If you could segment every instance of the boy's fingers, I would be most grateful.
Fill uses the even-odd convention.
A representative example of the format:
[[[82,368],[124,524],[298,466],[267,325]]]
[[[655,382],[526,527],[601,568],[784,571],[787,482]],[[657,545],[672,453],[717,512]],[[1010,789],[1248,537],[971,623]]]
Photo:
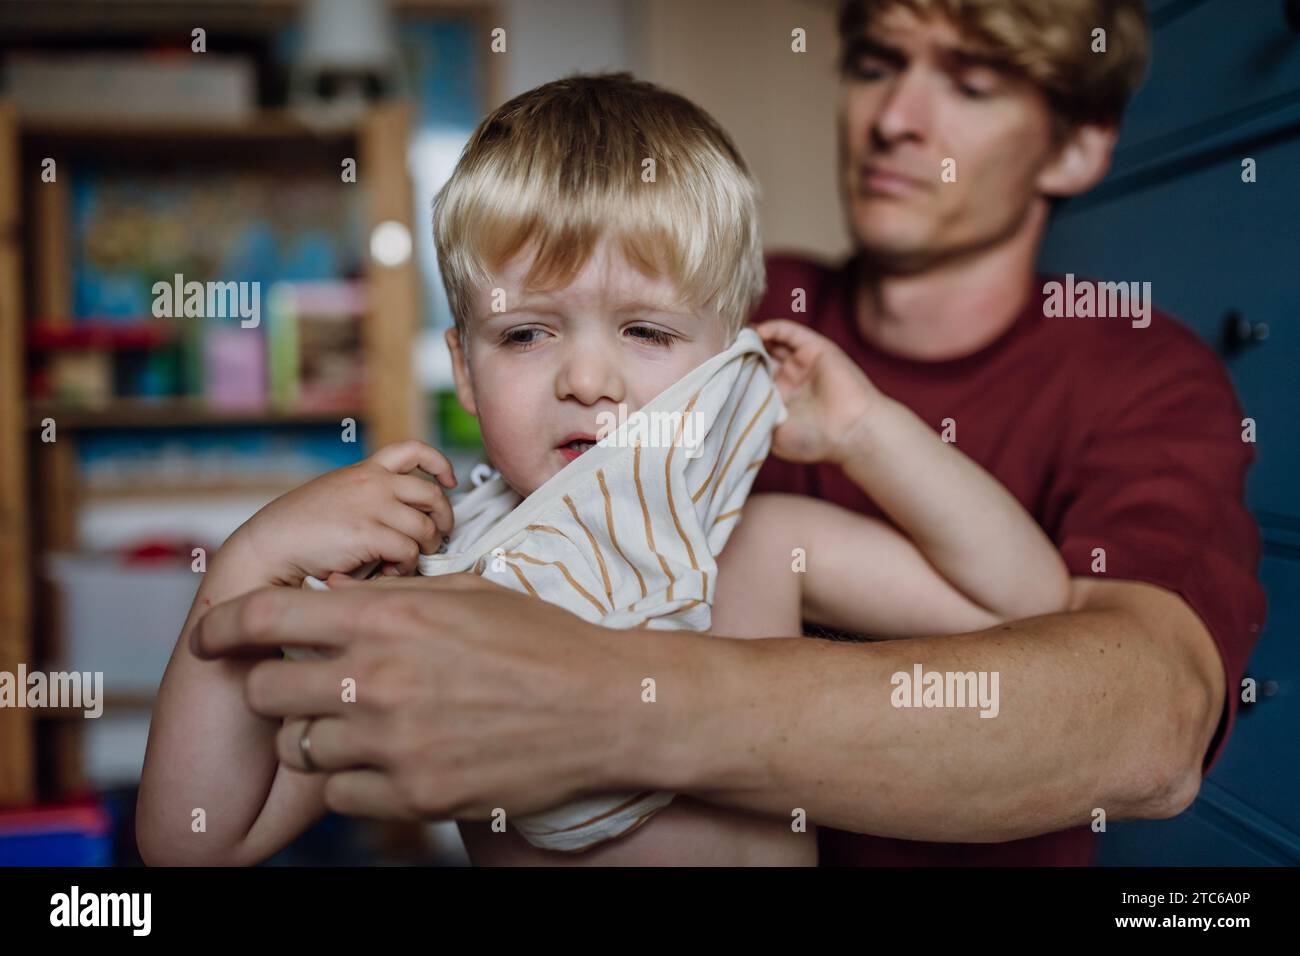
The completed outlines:
[[[362,581],[355,580],[336,572],[329,577],[326,582],[331,589],[370,588],[397,589],[416,589],[428,592],[486,589],[504,590],[503,586],[487,580],[480,576],[469,572],[426,576],[415,575],[378,577]]]
[[[417,542],[420,554],[436,554],[443,539],[443,533],[432,516],[410,506],[393,501],[381,517],[385,524]],[[413,570],[414,564],[410,568],[403,571]]]
[[[439,530],[445,536],[449,535],[454,525],[453,510],[444,490],[432,482],[410,475],[398,475],[393,480],[393,491],[398,500],[432,516]]]
[[[804,326],[791,320],[783,319],[772,319],[763,322],[753,327],[765,343],[778,343],[794,346],[800,342],[806,340],[804,334],[810,331]]]
[[[371,539],[381,559],[385,562],[397,565],[404,573],[408,573],[416,567],[420,551],[420,546],[415,538],[409,534],[396,529],[385,523],[377,520],[372,526]]]
[[[407,474],[417,467],[434,477],[445,487],[452,488],[457,484],[451,463],[441,452],[426,443],[415,440],[409,440],[388,445],[380,449],[370,457],[387,470],[396,474]]]
[[[782,362],[803,352],[810,356],[814,356],[822,350],[818,347],[827,341],[824,336],[801,324],[790,320],[776,319],[764,322],[755,327],[765,346],[778,360]]]

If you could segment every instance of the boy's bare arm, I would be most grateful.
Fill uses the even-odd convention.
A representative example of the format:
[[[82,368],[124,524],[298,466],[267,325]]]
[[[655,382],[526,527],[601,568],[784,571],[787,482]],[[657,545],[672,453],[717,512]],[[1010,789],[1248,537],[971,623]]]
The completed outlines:
[[[752,495],[719,561],[719,576],[714,608],[714,633],[752,637],[754,629],[764,629],[766,636],[800,634],[803,621],[876,638],[893,638],[975,630],[997,624],[1001,618],[967,598],[939,573],[912,543],[888,524],[809,497],[779,494]],[[773,628],[775,620],[788,623],[785,631]]]
[[[846,435],[839,463],[844,472],[895,522],[931,566],[973,603],[1003,621],[1063,610],[1069,597],[1068,571],[1052,543],[1016,498],[988,472],[951,444],[946,443],[905,405],[878,394],[856,428]]]
[[[835,464],[881,508],[923,555],[926,562],[971,603],[1002,621],[1063,610],[1070,591],[1066,567],[1050,541],[1012,494],[981,467],[939,436],[907,407],[883,394],[838,346],[813,330],[787,320],[773,320],[756,327],[778,364],[774,377],[787,407],[787,420],[773,433],[773,454],[788,461]],[[853,533],[879,540],[880,536],[859,521]],[[836,601],[839,590],[824,595],[826,601]],[[857,607],[847,607],[847,617],[855,616]]]
[[[271,856],[324,814],[324,777],[285,769],[276,756],[276,735],[282,723],[254,715],[244,696],[244,679],[255,660],[200,661],[189,652],[189,635],[198,619],[212,606],[267,585],[299,587],[307,574],[323,577],[378,562],[397,572],[414,570],[419,553],[433,553],[454,524],[444,489],[456,485],[451,465],[441,453],[420,441],[407,441],[385,446],[359,463],[327,473],[275,499],[246,522],[214,556],[185,623],[162,684],[152,723],[137,811],[138,841],[145,862],[253,864]],[[191,822],[202,808],[205,829],[196,831]],[[417,476],[420,470],[437,482]]]
[[[142,858],[151,865],[250,865],[269,857],[324,815],[324,776],[303,774],[280,765],[275,749],[275,736],[282,722],[255,715],[244,700],[244,678],[256,659],[201,661],[189,652],[189,631],[208,607],[268,584],[237,533],[213,558],[182,630],[160,688],[153,715],[137,807],[137,838]]]

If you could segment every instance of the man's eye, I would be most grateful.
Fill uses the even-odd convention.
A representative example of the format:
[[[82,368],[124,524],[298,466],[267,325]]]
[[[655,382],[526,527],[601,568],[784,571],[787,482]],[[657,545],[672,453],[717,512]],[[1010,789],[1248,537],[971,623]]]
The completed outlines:
[[[886,73],[886,68],[878,61],[867,58],[852,61],[848,64],[847,71],[853,78],[864,81],[873,81],[883,78]]]
[[[977,79],[958,79],[956,85],[960,93],[964,96],[971,99],[983,99],[992,96],[996,91],[994,82],[984,78]]]
[[[670,347],[673,343],[675,336],[658,328],[647,326],[632,326],[627,331],[631,336],[653,344]]]

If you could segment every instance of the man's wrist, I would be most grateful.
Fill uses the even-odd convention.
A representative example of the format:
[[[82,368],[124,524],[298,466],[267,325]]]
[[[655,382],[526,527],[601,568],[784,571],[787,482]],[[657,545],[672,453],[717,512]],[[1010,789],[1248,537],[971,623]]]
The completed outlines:
[[[639,659],[641,694],[637,708],[617,708],[615,740],[606,772],[613,774],[617,785],[694,794],[744,784],[747,768],[732,764],[745,748],[732,746],[730,719],[751,695],[743,693],[746,653],[753,642],[727,639],[685,631],[642,631],[625,646],[638,646],[649,652]],[[652,697],[644,679],[654,679]]]

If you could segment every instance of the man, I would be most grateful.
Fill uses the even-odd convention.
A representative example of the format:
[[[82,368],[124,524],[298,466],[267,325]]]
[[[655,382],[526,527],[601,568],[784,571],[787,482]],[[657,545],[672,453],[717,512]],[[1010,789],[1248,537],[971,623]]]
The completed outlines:
[[[248,676],[249,703],[268,717],[289,717],[278,739],[281,760],[302,769],[303,717],[312,716],[309,749],[335,811],[377,816],[486,818],[495,806],[530,813],[589,790],[661,789],[788,819],[797,807],[820,826],[823,863],[1089,863],[1093,853],[1091,820],[1171,817],[1190,805],[1232,726],[1237,684],[1263,620],[1256,530],[1241,502],[1250,451],[1240,438],[1240,411],[1222,367],[1192,335],[1158,313],[1145,327],[1126,318],[1069,319],[1046,316],[1034,262],[1053,200],[1086,191],[1106,173],[1122,108],[1144,69],[1147,29],[1139,0],[856,0],[843,6],[844,75],[840,119],[843,200],[859,253],[837,270],[787,256],[770,259],[768,297],[756,317],[793,316],[838,342],[883,391],[908,405],[1004,483],[1053,537],[1074,576],[1070,610],[978,633],[873,643],[791,639],[728,641],[665,631],[615,640],[558,609],[468,577],[404,580],[316,595],[263,591],[212,609],[195,631],[194,646],[207,655],[297,643],[336,645],[342,656],[333,664],[260,663]],[[891,703],[892,674],[998,672],[1002,693],[997,720],[958,708],[898,708]],[[834,468],[768,462],[759,489],[813,494],[872,515],[876,508]],[[370,689],[352,705],[337,703],[341,674]],[[652,707],[627,691],[654,676],[659,697]],[[1097,28],[1106,30],[1107,53],[1092,53]]]

